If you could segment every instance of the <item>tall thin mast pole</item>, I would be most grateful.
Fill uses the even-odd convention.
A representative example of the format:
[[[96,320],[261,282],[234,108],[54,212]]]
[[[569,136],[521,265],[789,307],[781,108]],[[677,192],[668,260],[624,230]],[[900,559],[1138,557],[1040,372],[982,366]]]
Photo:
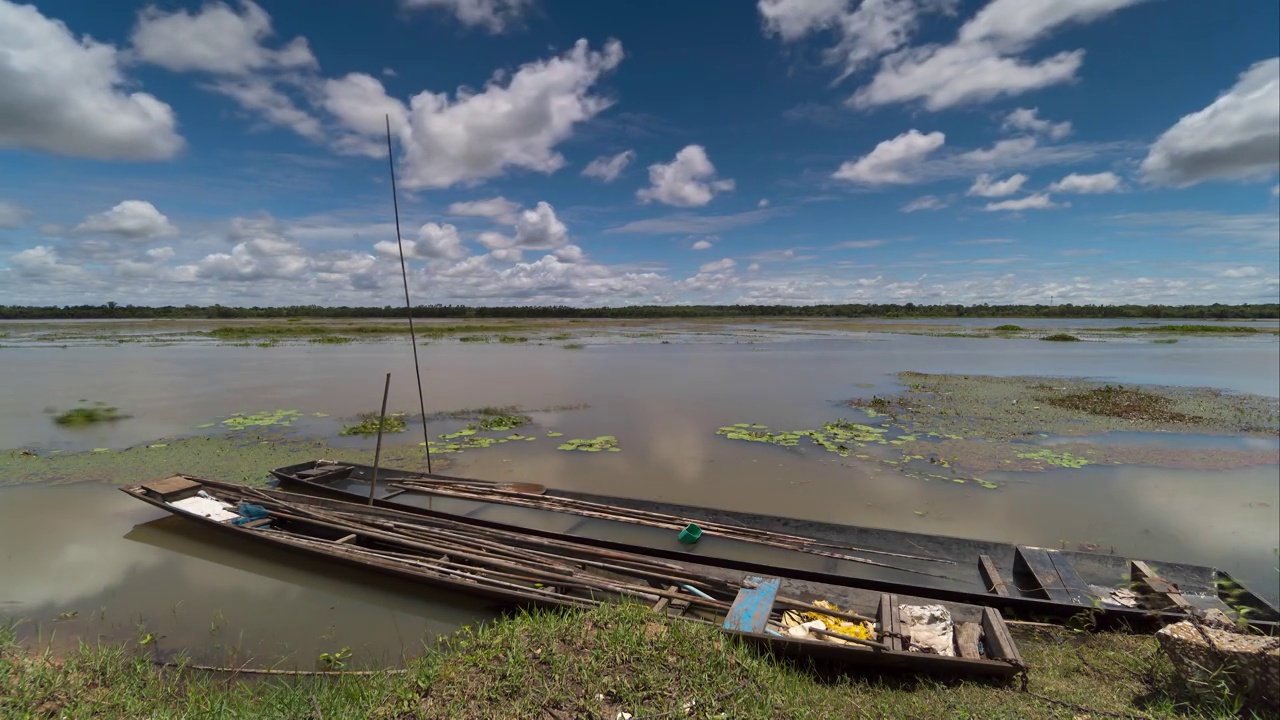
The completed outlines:
[[[424,398],[412,312],[407,279],[407,273],[401,234],[395,178],[394,163],[389,115],[384,115],[386,123],[386,134],[396,232],[408,320],[415,370],[422,423],[428,473],[432,473],[432,467]]]

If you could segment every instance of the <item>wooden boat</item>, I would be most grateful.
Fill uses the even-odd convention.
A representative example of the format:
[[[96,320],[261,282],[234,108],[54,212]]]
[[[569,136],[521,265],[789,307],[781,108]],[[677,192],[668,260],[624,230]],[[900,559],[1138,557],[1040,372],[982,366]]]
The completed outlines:
[[[521,486],[382,468],[374,497],[376,505],[434,517],[449,517],[481,527],[517,529],[531,534],[703,565],[893,593],[924,594],[943,600],[994,607],[1013,617],[1046,622],[1082,621],[1086,624],[1151,629],[1215,609],[1269,634],[1277,634],[1280,611],[1222,570],[1183,563],[1132,560],[1122,556],[842,525],[536,487],[542,494],[516,492]],[[367,500],[371,491],[372,467],[316,460],[271,471],[284,484],[331,496]],[[690,522],[703,528],[702,538],[692,546],[676,541],[677,530]]]
[[[992,609],[889,594],[874,594],[769,577],[750,577],[713,568],[667,563],[649,557],[439,518],[276,490],[261,490],[183,475],[126,487],[122,491],[146,503],[217,531],[338,563],[514,605],[583,608],[606,602],[640,600],[667,616],[714,624],[725,631],[783,654],[882,669],[1008,677],[1025,668],[1001,615]],[[955,655],[918,651],[923,637],[905,618],[924,606],[951,618]],[[816,613],[824,620],[798,631],[790,613]],[[814,606],[814,597],[836,603],[836,608]],[[849,608],[870,606],[875,616],[859,614]],[[852,624],[862,629],[849,634]]]

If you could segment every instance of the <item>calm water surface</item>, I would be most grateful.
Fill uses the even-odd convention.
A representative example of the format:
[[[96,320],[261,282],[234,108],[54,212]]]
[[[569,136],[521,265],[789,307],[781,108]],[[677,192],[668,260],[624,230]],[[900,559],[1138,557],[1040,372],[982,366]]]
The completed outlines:
[[[554,440],[510,443],[454,456],[450,473],[495,480],[519,479],[572,489],[847,523],[1056,546],[1088,542],[1132,556],[1216,565],[1241,577],[1258,592],[1277,599],[1280,483],[1275,465],[1224,472],[1179,471],[1130,466],[988,476],[1000,489],[908,478],[891,469],[835,456],[725,440],[714,429],[737,422],[759,422],[775,428],[813,427],[843,415],[839,400],[895,390],[898,371],[1082,376],[1115,382],[1205,386],[1280,396],[1280,353],[1275,338],[1188,338],[1172,346],[1133,341],[1073,344],[872,334],[857,337],[750,344],[736,337],[719,344],[598,344],[576,352],[558,347],[433,343],[422,352],[429,411],[495,405],[537,408],[588,403],[588,409],[538,413],[536,433],[553,429],[570,437],[618,436],[622,453],[557,453]],[[468,601],[253,551],[199,532],[104,485],[0,488],[0,615],[29,618],[28,631],[54,637],[133,637],[140,623],[162,637],[159,650],[312,664],[317,653],[350,646],[365,660],[391,661],[432,635],[491,615]],[[404,341],[342,346],[282,346],[268,349],[189,345],[0,349],[0,448],[81,449],[130,446],[168,436],[216,431],[195,428],[237,412],[289,409],[332,416],[300,422],[298,431],[335,434],[344,416],[377,408],[385,371],[393,373],[391,410],[417,410],[410,350]],[[73,407],[81,398],[114,404],[135,417],[106,427],[75,431],[55,427],[45,410]],[[456,422],[431,423],[435,435],[462,426]]]

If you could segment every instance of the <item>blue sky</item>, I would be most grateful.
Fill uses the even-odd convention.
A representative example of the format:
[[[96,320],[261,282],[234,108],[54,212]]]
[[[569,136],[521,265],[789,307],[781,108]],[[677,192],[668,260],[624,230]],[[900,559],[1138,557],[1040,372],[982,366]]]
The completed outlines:
[[[1275,302],[1280,294],[1280,5],[1262,0],[1212,5],[1184,0],[760,0],[756,2],[575,2],[568,0],[420,0],[107,3],[66,0],[0,4],[0,276],[0,303],[398,304],[399,280],[383,125],[390,116],[414,301],[470,304],[810,302]]]

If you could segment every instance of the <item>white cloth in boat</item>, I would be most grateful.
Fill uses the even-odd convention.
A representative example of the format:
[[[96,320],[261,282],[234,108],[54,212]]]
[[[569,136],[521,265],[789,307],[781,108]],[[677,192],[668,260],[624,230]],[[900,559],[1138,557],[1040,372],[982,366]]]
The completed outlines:
[[[168,503],[172,506],[188,512],[220,522],[224,522],[240,517],[236,512],[232,511],[230,506],[215,499],[198,496],[194,496]]]

